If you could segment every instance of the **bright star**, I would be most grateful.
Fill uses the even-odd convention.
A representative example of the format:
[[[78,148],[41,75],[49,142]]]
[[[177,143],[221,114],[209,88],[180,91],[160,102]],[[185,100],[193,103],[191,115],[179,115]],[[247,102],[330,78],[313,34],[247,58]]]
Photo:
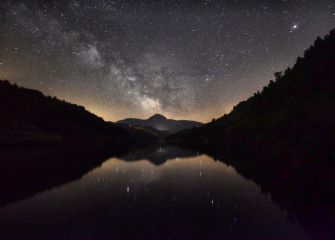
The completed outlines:
[[[296,23],[292,25],[291,30],[295,30],[298,29],[299,25],[298,27],[298,23],[297,25]]]
[[[297,26],[299,25],[295,23],[291,26],[290,31],[291,33],[296,30],[297,30],[299,26]]]

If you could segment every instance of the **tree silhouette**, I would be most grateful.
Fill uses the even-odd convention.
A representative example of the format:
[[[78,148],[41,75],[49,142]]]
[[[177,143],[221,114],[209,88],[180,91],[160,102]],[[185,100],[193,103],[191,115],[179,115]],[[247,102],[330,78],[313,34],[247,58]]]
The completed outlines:
[[[335,159],[331,146],[335,146],[335,99],[335,30],[333,30],[322,39],[318,37],[312,46],[305,51],[303,59],[299,56],[293,68],[287,68],[284,73],[278,72],[273,75],[275,79],[270,81],[268,85],[245,101],[241,102],[233,108],[232,112],[197,129],[181,132],[168,138],[172,140],[182,140],[202,144],[207,142],[233,152],[246,152],[258,159],[263,159],[268,161],[278,159],[292,159],[308,161],[314,160],[318,157],[325,159]]]
[[[7,81],[0,81],[0,145],[6,143],[25,142],[30,141],[34,142],[61,141],[65,139],[74,139],[82,141],[90,141],[100,139],[110,139],[114,142],[142,139],[152,139],[156,137],[148,131],[137,129],[132,129],[128,127],[105,121],[101,118],[89,112],[83,107],[60,100],[55,97],[46,97],[40,91],[23,88],[11,84]]]

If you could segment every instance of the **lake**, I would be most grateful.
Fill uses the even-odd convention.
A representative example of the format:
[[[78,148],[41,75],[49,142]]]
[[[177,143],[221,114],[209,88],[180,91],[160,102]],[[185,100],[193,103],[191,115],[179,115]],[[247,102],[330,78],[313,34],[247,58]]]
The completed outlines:
[[[289,216],[285,210],[281,210],[273,201],[270,194],[265,194],[257,184],[241,175],[232,167],[205,154],[170,146],[155,146],[143,150],[133,151],[108,158],[75,178],[59,183],[40,188],[12,201],[6,201],[0,209],[0,239],[7,239],[194,239],[310,239],[297,220]],[[37,181],[46,182],[55,174],[50,171],[50,177],[47,173]],[[10,188],[1,191],[11,193]],[[73,170],[76,166],[70,166]],[[71,168],[65,171],[71,172]]]

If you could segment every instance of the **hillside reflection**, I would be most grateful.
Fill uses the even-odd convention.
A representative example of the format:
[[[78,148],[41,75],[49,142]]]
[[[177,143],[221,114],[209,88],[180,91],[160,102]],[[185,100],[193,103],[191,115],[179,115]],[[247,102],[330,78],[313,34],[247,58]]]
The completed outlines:
[[[186,239],[245,239],[311,239],[333,239],[334,219],[329,205],[316,201],[322,197],[305,198],[312,192],[309,185],[304,185],[304,191],[296,191],[297,183],[305,179],[293,179],[288,169],[283,176],[282,168],[275,169],[267,166],[260,167],[250,164],[243,164],[235,160],[223,161],[224,157],[219,152],[204,150],[187,150],[176,146],[156,145],[135,149],[126,149],[116,152],[97,150],[84,152],[76,151],[67,151],[60,154],[42,154],[27,158],[21,155],[21,161],[24,167],[7,163],[1,170],[1,182],[0,201],[3,206],[0,210],[0,236],[19,238],[23,236],[35,239],[74,239],[113,239],[117,238],[154,239],[163,236],[167,239],[175,238]]]

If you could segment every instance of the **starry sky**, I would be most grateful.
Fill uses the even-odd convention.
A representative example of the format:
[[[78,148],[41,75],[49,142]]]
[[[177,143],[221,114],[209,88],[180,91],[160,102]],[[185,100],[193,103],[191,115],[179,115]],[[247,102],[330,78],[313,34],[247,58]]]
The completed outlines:
[[[273,72],[284,70],[293,64],[298,56],[302,56],[305,49],[311,45],[317,36],[323,36],[335,27],[335,0],[210,0],[141,0],[49,1],[38,0],[32,1],[12,1],[0,0],[0,79],[5,79],[22,86],[40,90],[44,93],[84,106],[90,111],[108,120],[114,121],[128,117],[146,118],[155,113],[161,113],[170,118],[199,120],[205,122],[229,112],[240,101],[246,99],[273,79]]]

